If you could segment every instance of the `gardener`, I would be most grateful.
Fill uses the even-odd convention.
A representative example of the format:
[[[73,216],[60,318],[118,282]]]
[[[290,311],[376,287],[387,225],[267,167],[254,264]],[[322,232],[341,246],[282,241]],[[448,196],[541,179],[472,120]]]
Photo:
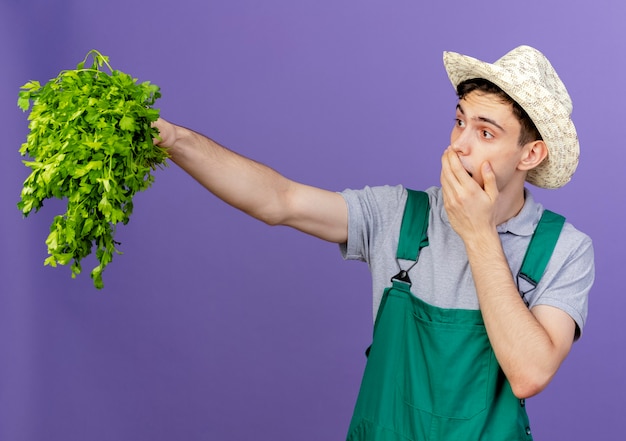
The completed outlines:
[[[349,440],[532,440],[524,399],[543,391],[582,332],[587,313],[587,297],[595,276],[591,239],[535,201],[524,182],[543,188],[559,188],[568,182],[576,169],[580,147],[571,117],[571,98],[548,60],[535,49],[522,45],[492,64],[455,53],[444,53],[444,64],[459,97],[450,145],[442,155],[441,185],[419,193],[400,186],[367,188],[336,193],[293,182],[266,166],[243,157],[190,130],[159,120],[160,145],[168,149],[172,160],[218,197],[269,225],[286,225],[340,245],[345,258],[366,261],[372,270],[375,312],[374,342],[368,351],[368,361],[348,436]]]

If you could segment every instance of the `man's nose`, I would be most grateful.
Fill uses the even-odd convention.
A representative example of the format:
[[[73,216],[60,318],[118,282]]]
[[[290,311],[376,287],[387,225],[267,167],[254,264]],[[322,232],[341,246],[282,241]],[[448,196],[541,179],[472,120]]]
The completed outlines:
[[[451,144],[452,148],[456,153],[460,154],[465,155],[469,154],[470,150],[470,145],[471,145],[469,137],[469,133],[467,131],[463,131],[458,134],[455,139],[453,139]]]

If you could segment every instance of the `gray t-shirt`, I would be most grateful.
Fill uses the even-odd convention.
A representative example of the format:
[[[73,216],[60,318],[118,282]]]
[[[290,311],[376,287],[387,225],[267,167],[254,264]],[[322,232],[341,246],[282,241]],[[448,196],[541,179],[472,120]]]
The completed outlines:
[[[375,318],[385,288],[390,285],[390,279],[402,269],[408,269],[412,262],[396,260],[396,253],[407,192],[403,186],[381,186],[340,192],[348,205],[349,221],[347,243],[340,246],[343,258],[353,260],[360,260],[368,263],[372,275],[373,289],[373,314]],[[428,231],[429,245],[421,250],[418,264],[408,272],[413,283],[411,289],[414,295],[432,305],[442,308],[465,309],[480,309],[464,245],[460,237],[451,227],[444,208],[441,188],[432,187],[427,190],[431,206]],[[594,281],[594,255],[591,239],[566,222],[544,275],[535,289],[524,296],[530,308],[537,305],[548,305],[561,309],[571,316],[582,332],[587,315],[588,293]],[[518,215],[497,227],[504,251],[513,275],[517,275],[532,235],[543,211],[543,206],[535,201],[529,191],[525,189],[525,204]]]

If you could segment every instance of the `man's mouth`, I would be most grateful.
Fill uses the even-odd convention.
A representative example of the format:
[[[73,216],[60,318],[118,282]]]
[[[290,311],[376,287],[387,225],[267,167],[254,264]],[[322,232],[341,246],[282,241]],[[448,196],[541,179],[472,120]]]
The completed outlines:
[[[473,174],[469,169],[459,155],[459,159],[461,163],[461,164],[466,171],[470,177],[473,177]]]

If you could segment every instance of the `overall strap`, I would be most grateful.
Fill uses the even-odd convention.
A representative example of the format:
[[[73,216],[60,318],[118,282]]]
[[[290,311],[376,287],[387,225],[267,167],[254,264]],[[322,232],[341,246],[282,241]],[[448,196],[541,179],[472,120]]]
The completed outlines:
[[[413,265],[418,261],[420,249],[428,245],[427,229],[428,231],[430,205],[428,194],[422,191],[418,191],[407,189],[408,194],[403,216],[400,232],[399,241],[396,256],[396,260],[402,259],[415,262]],[[400,272],[391,279],[410,284],[411,282],[408,276],[408,270],[400,268]]]
[[[396,261],[400,270],[399,273],[391,278],[392,287],[405,291],[411,287],[411,281],[408,275],[408,271],[416,264],[418,260],[420,249],[428,245],[427,229],[428,230],[430,206],[428,194],[422,191],[418,191],[407,189],[408,195],[404,209],[396,255]],[[377,313],[374,325],[374,330],[376,330],[380,315],[385,308],[388,290],[386,289],[381,300]],[[399,260],[414,261],[407,269],[403,269],[400,265]],[[368,357],[371,346],[364,351]]]
[[[404,211],[396,257],[399,259],[417,261],[419,256],[420,249],[428,245],[427,233],[429,221],[429,212],[430,208],[428,195],[424,192],[407,189],[408,195]]]
[[[536,228],[527,250],[520,270],[517,275],[518,287],[522,296],[535,289],[540,280],[551,257],[557,242],[565,221],[564,217],[549,210],[544,211]],[[520,287],[520,280],[524,280],[528,284],[530,284],[530,289],[522,290]]]

